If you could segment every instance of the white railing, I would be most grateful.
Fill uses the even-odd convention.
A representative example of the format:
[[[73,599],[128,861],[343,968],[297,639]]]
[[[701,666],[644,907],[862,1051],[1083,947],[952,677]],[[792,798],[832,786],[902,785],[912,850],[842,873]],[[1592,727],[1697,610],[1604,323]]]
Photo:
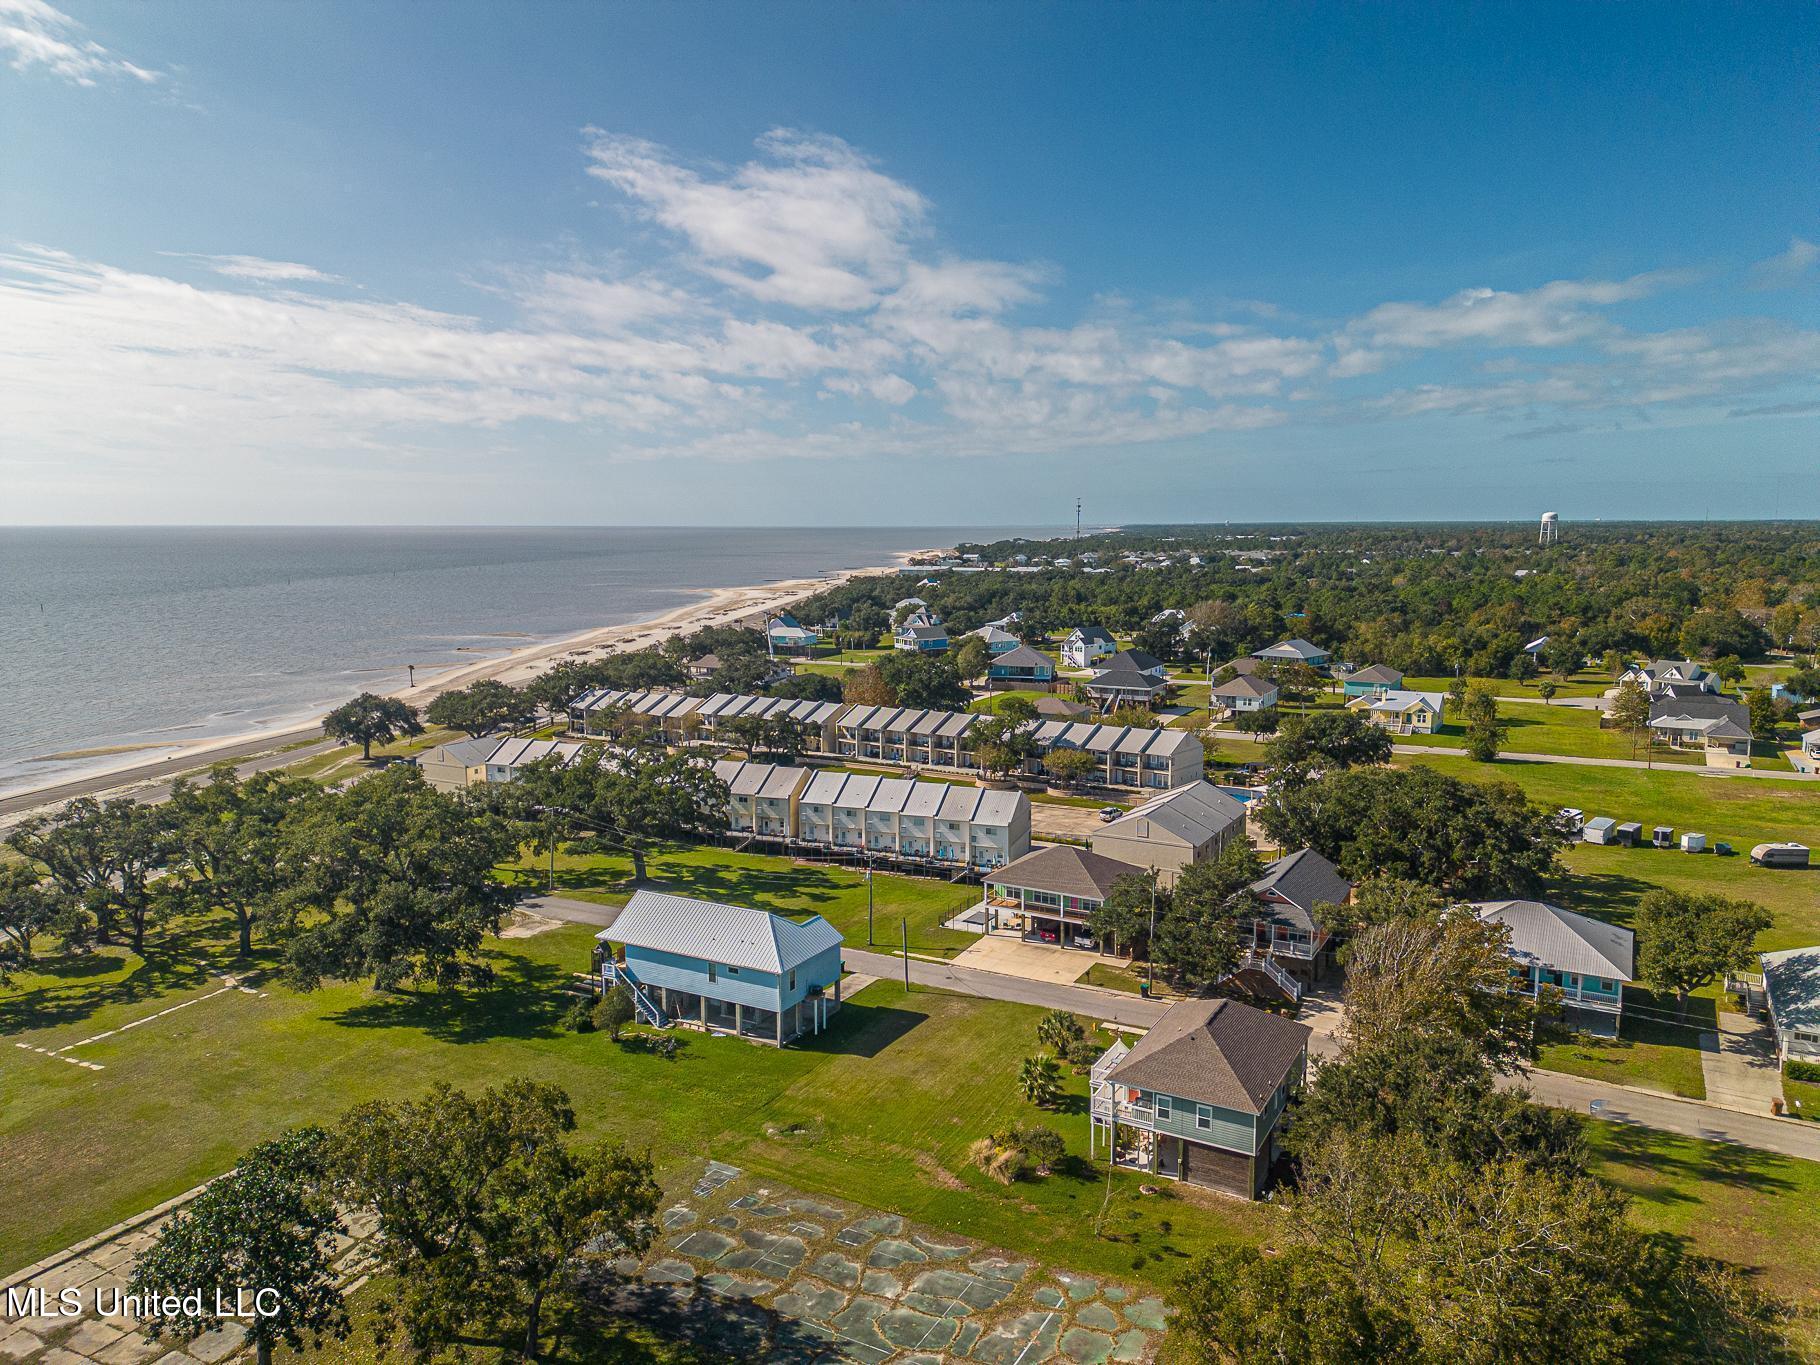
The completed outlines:
[[[1255,971],[1264,975],[1282,990],[1292,1003],[1299,1003],[1302,987],[1296,979],[1279,966],[1268,956],[1253,951],[1246,954],[1226,979],[1246,971]]]
[[[639,1019],[655,1027],[667,1027],[668,1021],[663,1011],[646,994],[641,985],[627,967],[609,958],[603,966],[603,979],[608,989],[617,984],[625,984],[634,999],[635,1013]]]

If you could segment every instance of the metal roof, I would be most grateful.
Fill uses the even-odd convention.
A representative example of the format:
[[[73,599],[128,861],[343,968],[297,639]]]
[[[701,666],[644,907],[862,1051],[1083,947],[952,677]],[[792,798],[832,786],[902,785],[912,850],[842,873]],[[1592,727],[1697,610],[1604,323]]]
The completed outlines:
[[[1820,1029],[1820,945],[1761,954],[1760,959],[1773,1018],[1780,1029]]]
[[[1531,961],[1553,969],[1588,976],[1631,981],[1634,962],[1634,932],[1532,899],[1474,903],[1471,907],[1481,920],[1505,924],[1510,930],[1510,953],[1520,960]]]
[[[843,938],[829,922],[817,915],[800,923],[760,910],[642,889],[637,890],[611,926],[596,935],[601,940],[747,969],[781,973],[802,965],[825,950],[842,946]]]

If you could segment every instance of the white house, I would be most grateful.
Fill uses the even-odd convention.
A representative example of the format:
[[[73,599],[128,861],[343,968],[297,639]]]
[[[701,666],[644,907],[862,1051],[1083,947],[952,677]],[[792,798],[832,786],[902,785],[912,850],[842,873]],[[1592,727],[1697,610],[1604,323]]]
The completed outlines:
[[[1259,676],[1238,674],[1227,682],[1214,685],[1210,692],[1214,709],[1222,708],[1229,714],[1260,711],[1278,705],[1279,689],[1275,683]]]
[[[1820,946],[1761,954],[1761,962],[1769,1011],[1775,1029],[1779,1060],[1820,1061]]]
[[[1618,684],[1633,683],[1644,686],[1653,696],[1672,687],[1695,687],[1704,692],[1719,693],[1721,686],[1719,678],[1696,662],[1684,660],[1657,660],[1644,664],[1634,664],[1619,675]],[[1615,687],[1607,695],[1616,695]]]
[[[1088,668],[1101,659],[1117,652],[1117,645],[1110,632],[1099,626],[1084,626],[1073,629],[1064,640],[1060,652],[1063,663],[1078,668]]]

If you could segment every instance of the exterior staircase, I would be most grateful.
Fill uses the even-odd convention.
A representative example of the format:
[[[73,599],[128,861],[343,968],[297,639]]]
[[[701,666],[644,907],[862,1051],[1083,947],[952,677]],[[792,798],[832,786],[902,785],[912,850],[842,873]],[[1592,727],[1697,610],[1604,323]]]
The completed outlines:
[[[634,1002],[636,1018],[654,1027],[667,1027],[669,1022],[663,1010],[652,1000],[627,966],[608,957],[602,968],[603,987],[608,990],[619,984],[624,984],[628,989]]]
[[[1292,1004],[1299,1004],[1302,991],[1301,983],[1267,955],[1249,951],[1222,981],[1236,984],[1255,995],[1279,995]]]

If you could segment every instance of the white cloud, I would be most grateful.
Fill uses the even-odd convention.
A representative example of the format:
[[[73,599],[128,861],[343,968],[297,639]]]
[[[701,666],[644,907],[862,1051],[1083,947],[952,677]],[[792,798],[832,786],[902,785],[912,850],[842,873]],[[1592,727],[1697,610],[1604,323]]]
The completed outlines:
[[[271,260],[249,255],[210,255],[198,253],[167,252],[162,254],[198,261],[215,273],[231,279],[277,283],[337,283],[342,278],[303,264]]]
[[[1529,291],[1506,292],[1484,287],[1463,289],[1437,305],[1402,302],[1381,304],[1347,326],[1347,335],[1367,345],[1387,348],[1418,349],[1464,345],[1556,347],[1580,342],[1608,330],[1612,324],[1593,309],[1648,296],[1673,278],[1657,274],[1636,276],[1624,281],[1555,281]]]
[[[1786,288],[1803,282],[1820,258],[1820,244],[1795,236],[1784,251],[1756,263],[1750,272],[1752,283],[1759,288]]]
[[[81,24],[43,0],[0,0],[0,51],[13,69],[23,72],[38,68],[83,87],[93,87],[105,79],[124,78],[151,85],[164,78],[161,72],[133,63],[81,34]]]

